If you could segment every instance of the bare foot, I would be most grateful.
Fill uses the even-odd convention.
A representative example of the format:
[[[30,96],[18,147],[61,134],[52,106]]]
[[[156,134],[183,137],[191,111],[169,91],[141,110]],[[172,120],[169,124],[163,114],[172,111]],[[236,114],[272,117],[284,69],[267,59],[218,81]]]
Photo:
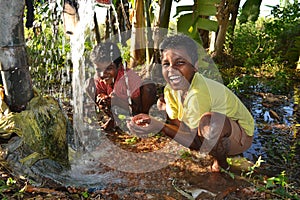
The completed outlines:
[[[101,129],[105,131],[111,131],[115,128],[115,124],[113,119],[111,118],[106,121],[108,122],[105,122],[105,124],[101,126]]]
[[[214,159],[213,163],[211,167],[211,172],[219,172],[222,170],[220,169],[229,170],[230,167],[227,162],[222,164],[224,165],[222,166],[220,165],[218,161],[219,160]]]
[[[215,173],[220,172],[221,169],[217,160],[215,158],[211,167],[211,172],[217,172]]]

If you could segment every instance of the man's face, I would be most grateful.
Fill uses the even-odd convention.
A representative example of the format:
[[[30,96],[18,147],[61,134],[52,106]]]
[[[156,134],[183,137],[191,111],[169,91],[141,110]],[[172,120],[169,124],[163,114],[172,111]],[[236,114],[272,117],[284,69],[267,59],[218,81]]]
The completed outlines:
[[[95,64],[95,69],[97,77],[99,77],[103,79],[104,80],[108,80],[115,79],[117,75],[117,69],[114,63],[112,62],[103,62]]]
[[[187,91],[189,87],[193,77],[196,71],[196,68],[192,65],[192,61],[190,57],[184,48],[178,48],[176,49],[167,49],[163,51],[161,63],[162,63],[162,73],[164,78],[171,87],[175,90],[182,90]]]

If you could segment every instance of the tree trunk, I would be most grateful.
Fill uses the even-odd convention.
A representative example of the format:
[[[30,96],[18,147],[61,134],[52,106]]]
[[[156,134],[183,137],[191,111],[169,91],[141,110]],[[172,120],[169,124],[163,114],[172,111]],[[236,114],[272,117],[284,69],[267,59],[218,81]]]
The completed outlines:
[[[216,39],[215,48],[215,53],[214,57],[217,59],[222,56],[224,43],[225,43],[226,35],[229,19],[229,2],[226,0],[222,0],[220,4],[218,6],[217,20],[218,20],[219,27]]]
[[[154,30],[155,28],[154,35],[154,49],[156,49],[157,50],[162,39],[168,32],[169,21],[170,19],[170,15],[172,4],[172,0],[159,0],[160,9],[159,13],[159,17],[157,22],[155,25]]]
[[[171,9],[172,5],[172,0],[159,0],[160,9],[159,13],[159,17],[157,22],[154,26],[153,39],[153,48],[154,50],[152,59],[152,63],[149,67],[148,71],[153,71],[153,75],[157,78],[161,76],[161,67],[154,67],[160,62],[159,59],[159,45],[161,42],[164,36],[168,34],[168,30],[170,18]]]
[[[27,104],[33,96],[33,92],[27,57],[24,34],[24,26],[23,21],[24,13],[25,1],[13,0],[9,1],[5,0],[0,0],[0,49],[0,65],[1,75],[5,91],[5,100],[10,109],[15,112],[19,112],[25,109]]]
[[[209,31],[207,30],[199,29],[199,33],[201,38],[203,48],[206,49],[210,48],[209,47]]]
[[[145,47],[146,47],[145,42],[146,37],[145,32],[145,25],[144,4],[144,0],[135,0],[135,12],[132,23],[132,27],[131,46],[131,53],[132,57],[130,63],[130,67],[133,68],[144,63],[145,61],[146,56]]]
[[[231,16],[230,25],[228,29],[229,29],[230,37],[233,38],[234,34],[235,27],[236,23],[236,18],[237,20],[238,13],[240,2],[240,0],[233,0],[232,5],[231,3],[230,10]],[[229,41],[231,41],[229,45],[230,51],[233,51],[233,45],[232,40]]]

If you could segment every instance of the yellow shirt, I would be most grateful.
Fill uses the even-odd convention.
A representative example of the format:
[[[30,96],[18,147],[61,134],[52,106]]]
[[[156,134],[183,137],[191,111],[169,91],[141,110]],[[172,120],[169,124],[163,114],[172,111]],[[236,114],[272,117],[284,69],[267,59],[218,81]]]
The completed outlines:
[[[232,91],[222,84],[216,81],[203,77],[200,73],[196,73],[194,76],[191,84],[183,104],[181,100],[181,96],[179,91],[172,90],[169,84],[167,84],[164,90],[164,96],[166,103],[166,111],[170,119],[177,119],[184,122],[188,126],[193,129],[198,127],[201,116],[206,112],[216,112],[224,114],[233,120],[237,121],[245,131],[248,136],[253,136],[254,132],[254,120],[250,112],[236,95]]]

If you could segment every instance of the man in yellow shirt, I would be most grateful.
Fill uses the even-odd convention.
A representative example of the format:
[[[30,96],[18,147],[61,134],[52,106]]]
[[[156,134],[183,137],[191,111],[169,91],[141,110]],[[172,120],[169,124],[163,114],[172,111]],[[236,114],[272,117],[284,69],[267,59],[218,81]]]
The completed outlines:
[[[235,94],[223,85],[213,80],[206,78],[199,74],[197,69],[198,57],[198,47],[194,41],[188,37],[183,35],[176,35],[165,38],[160,46],[161,56],[162,72],[167,84],[164,90],[164,98],[166,111],[169,118],[169,124],[161,122],[148,115],[142,114],[134,116],[128,124],[129,129],[138,135],[156,131],[160,131],[172,138],[181,144],[192,149],[208,153],[214,157],[214,161],[211,168],[213,172],[219,172],[221,167],[228,170],[228,164],[226,160],[228,155],[236,155],[241,153],[248,149],[252,144],[254,129],[254,119],[246,107]]]

